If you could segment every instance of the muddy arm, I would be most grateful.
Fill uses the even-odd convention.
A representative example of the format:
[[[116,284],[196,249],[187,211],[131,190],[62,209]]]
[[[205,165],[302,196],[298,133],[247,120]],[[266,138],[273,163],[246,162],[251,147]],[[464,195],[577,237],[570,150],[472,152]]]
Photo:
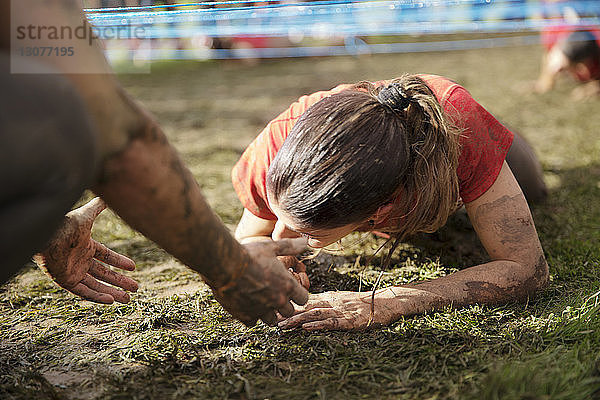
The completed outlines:
[[[307,294],[274,256],[281,255],[293,255],[302,251],[304,246],[279,245],[275,242],[249,244],[246,248],[252,256],[238,243],[208,205],[201,193],[199,186],[157,124],[148,118],[145,128],[133,135],[127,146],[120,152],[106,158],[100,178],[94,189],[126,222],[154,241],[185,264],[204,276],[213,289],[218,300],[236,317],[247,323],[253,323],[258,317],[270,323],[276,321],[272,309],[277,309],[280,313],[289,314],[292,309],[289,298],[300,304],[306,302]]]
[[[411,302],[415,308],[412,313],[417,313],[447,305],[462,306],[475,303],[486,304],[495,304],[517,300],[524,300],[546,285],[548,278],[548,268],[527,203],[507,164],[505,163],[496,181],[489,190],[473,202],[466,204],[466,208],[473,225],[492,261],[460,271],[446,277],[403,287],[419,290],[411,293],[422,301]],[[396,287],[387,289],[395,292]]]
[[[253,323],[258,318],[271,322],[275,319],[274,309],[287,314],[291,308],[290,298],[302,303],[306,301],[307,293],[295,282],[275,256],[297,254],[304,246],[271,243],[267,245],[243,248],[233,237],[205,201],[197,183],[154,119],[137,104],[120,88],[107,63],[98,44],[94,40],[90,46],[88,39],[74,39],[60,45],[75,46],[75,55],[71,57],[47,57],[42,61],[68,77],[78,89],[97,128],[101,161],[97,181],[93,186],[94,191],[129,224],[206,278],[219,300],[235,316],[247,323]],[[75,0],[21,0],[19,10],[12,10],[18,24],[33,25],[80,26],[83,18],[80,2]],[[78,74],[72,72],[88,70],[106,72],[95,74]],[[35,40],[35,45],[44,46],[43,41]]]
[[[97,182],[93,189],[121,216],[130,224],[170,252],[217,284],[222,283],[233,271],[229,270],[242,262],[244,256],[239,245],[211,210],[202,196],[198,185],[154,119],[123,91],[108,65],[97,40],[79,39],[57,41],[31,38],[31,45],[36,46],[48,45],[75,46],[73,57],[49,57],[35,59],[58,71],[105,71],[97,74],[73,73],[65,74],[76,87],[97,127],[101,165]],[[13,23],[25,26],[81,26],[84,18],[79,1],[75,0],[23,0],[19,9],[13,9]]]

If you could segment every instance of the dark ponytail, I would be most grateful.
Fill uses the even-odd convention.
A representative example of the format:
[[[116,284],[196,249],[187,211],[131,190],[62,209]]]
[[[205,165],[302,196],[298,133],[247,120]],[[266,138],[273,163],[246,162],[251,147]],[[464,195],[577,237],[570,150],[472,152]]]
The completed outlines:
[[[325,98],[308,109],[295,125],[271,164],[267,174],[267,187],[270,195],[287,214],[301,227],[313,229],[328,229],[365,221],[375,213],[379,207],[396,199],[392,220],[394,225],[384,229],[399,239],[418,232],[433,232],[445,223],[449,215],[456,210],[459,201],[457,169],[459,151],[458,132],[448,120],[434,94],[421,78],[413,75],[406,75],[394,80],[386,87],[377,87],[368,82],[361,82],[349,89]]]

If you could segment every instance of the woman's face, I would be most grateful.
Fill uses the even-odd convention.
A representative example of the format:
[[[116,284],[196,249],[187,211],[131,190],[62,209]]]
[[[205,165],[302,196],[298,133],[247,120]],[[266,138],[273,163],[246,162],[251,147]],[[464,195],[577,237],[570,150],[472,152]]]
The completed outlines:
[[[270,207],[274,214],[277,216],[278,220],[273,231],[272,236],[274,240],[304,236],[308,238],[308,246],[316,248],[322,248],[336,242],[350,233],[356,230],[361,224],[351,224],[336,228],[319,230],[307,229],[302,229],[296,226],[290,217],[273,202],[270,202]]]

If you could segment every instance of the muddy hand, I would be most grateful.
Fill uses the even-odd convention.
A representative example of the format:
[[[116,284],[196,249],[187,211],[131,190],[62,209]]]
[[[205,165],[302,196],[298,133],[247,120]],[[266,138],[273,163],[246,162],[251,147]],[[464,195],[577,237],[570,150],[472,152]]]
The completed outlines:
[[[386,288],[379,291],[379,297],[375,300],[372,318],[371,314],[372,292],[353,292],[345,291],[327,292],[316,294],[311,294],[307,303],[301,307],[296,307],[294,315],[288,318],[280,318],[278,326],[283,329],[289,329],[300,328],[308,331],[323,330],[362,330],[389,324],[400,315],[408,315],[412,309],[408,304],[399,294],[404,293],[402,288]],[[406,289],[407,294],[412,293],[415,289]]]
[[[301,238],[297,239],[285,239],[278,241],[252,242],[242,245],[251,257],[249,263],[243,270],[243,274],[234,281],[236,282],[225,290],[214,290],[215,297],[231,314],[249,326],[254,325],[259,318],[269,325],[273,325],[277,322],[276,311],[285,316],[291,316],[295,310],[292,302],[300,305],[305,304],[308,298],[308,293],[294,278],[283,264],[276,256],[295,255],[300,253],[306,249],[306,239]]]
[[[284,265],[294,277],[307,291],[310,287],[310,282],[306,270],[305,264],[300,261],[294,256],[279,256],[278,258]]]
[[[68,213],[63,224],[50,242],[46,249],[34,257],[37,264],[49,274],[56,283],[65,289],[85,299],[96,302],[109,304],[115,302],[128,303],[131,297],[124,291],[134,291],[138,290],[138,284],[130,278],[111,270],[107,265],[130,271],[134,270],[135,264],[132,260],[109,249],[91,238],[91,231],[95,218],[107,207],[100,198],[95,198],[83,206]]]

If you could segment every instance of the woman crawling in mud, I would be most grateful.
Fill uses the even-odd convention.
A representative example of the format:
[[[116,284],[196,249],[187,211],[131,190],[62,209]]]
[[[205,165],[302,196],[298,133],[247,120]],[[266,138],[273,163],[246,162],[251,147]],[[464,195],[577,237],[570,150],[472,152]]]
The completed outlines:
[[[492,304],[525,299],[547,283],[548,268],[527,202],[542,201],[546,195],[540,167],[529,145],[502,125],[469,95],[464,88],[449,79],[432,75],[406,75],[390,81],[345,85],[302,97],[268,125],[245,151],[232,173],[234,187],[245,209],[236,231],[236,237],[242,242],[307,236],[311,247],[324,247],[355,231],[384,231],[399,241],[419,232],[435,232],[463,203],[475,230],[491,259],[487,263],[470,267],[438,279],[379,289],[374,292],[328,292],[310,295],[307,305],[296,307],[294,316],[279,321],[280,328],[302,328],[308,330],[335,329],[348,330],[388,324],[402,317],[421,313],[451,305],[457,307],[472,304]],[[299,280],[308,288],[308,280],[301,262],[293,261]]]

